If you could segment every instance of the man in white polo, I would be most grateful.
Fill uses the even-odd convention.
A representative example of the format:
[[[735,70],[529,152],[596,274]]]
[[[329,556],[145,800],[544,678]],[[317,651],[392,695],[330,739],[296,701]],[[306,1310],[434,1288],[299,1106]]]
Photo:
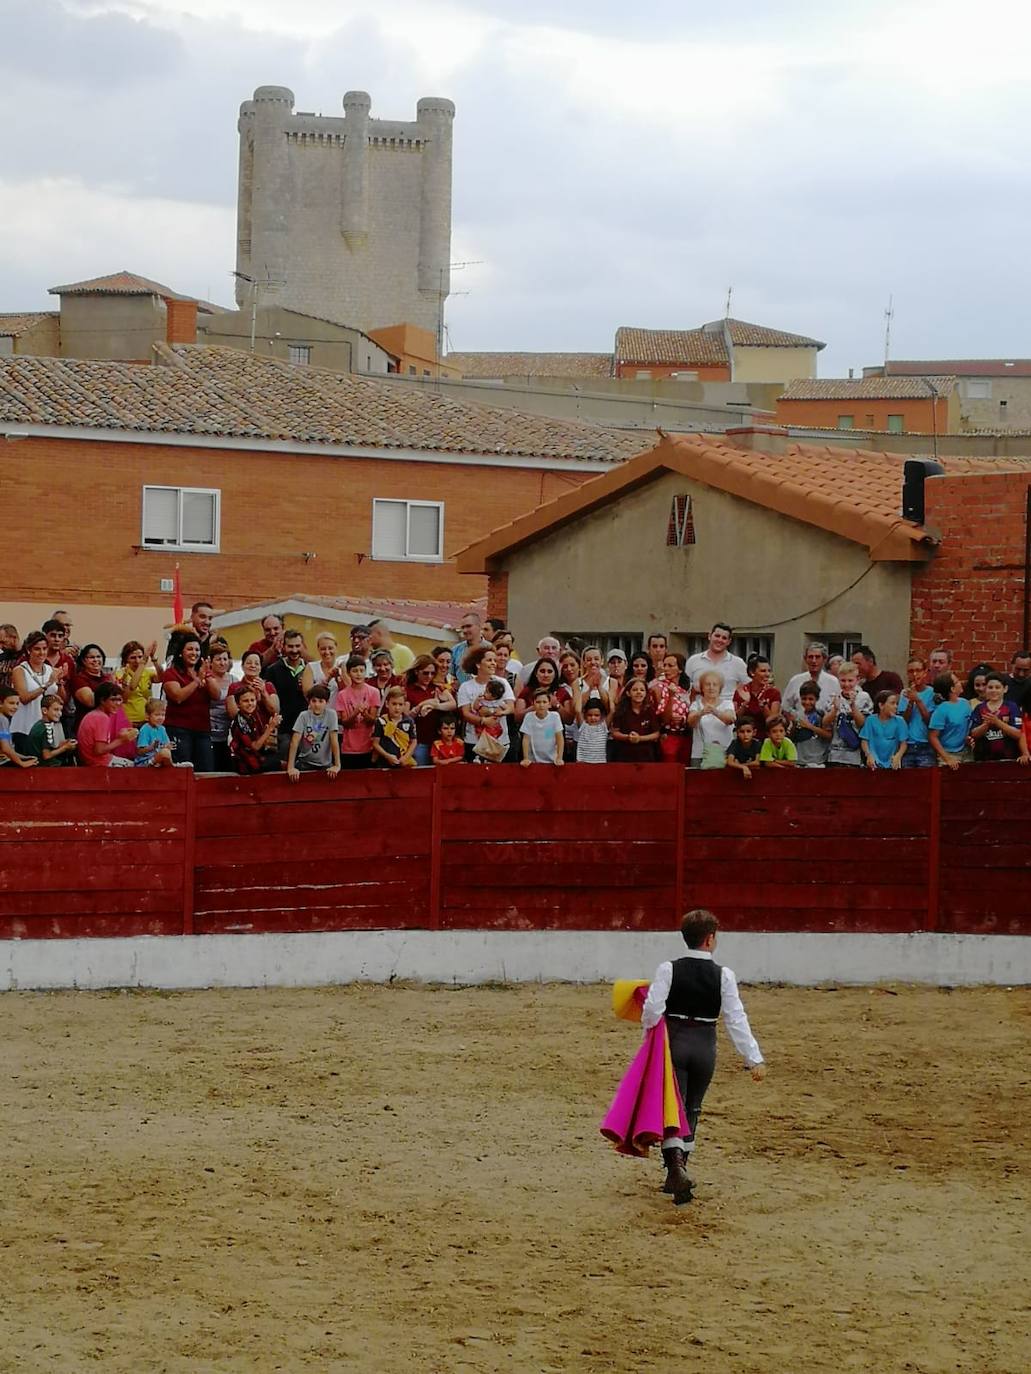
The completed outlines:
[[[817,710],[824,712],[830,709],[840,692],[840,683],[834,675],[825,670],[829,652],[826,645],[818,641],[813,641],[807,646],[803,659],[806,666],[805,671],[792,675],[782,693],[782,711],[796,718],[801,714],[799,688],[804,682],[812,680],[819,684],[820,692],[817,703]]]
[[[707,649],[688,658],[685,669],[691,680],[693,689],[698,692],[700,677],[704,672],[715,669],[723,676],[722,699],[729,699],[733,696],[738,685],[748,680],[746,665],[742,659],[730,652],[729,647],[733,637],[732,627],[722,622],[717,622],[711,629]]]

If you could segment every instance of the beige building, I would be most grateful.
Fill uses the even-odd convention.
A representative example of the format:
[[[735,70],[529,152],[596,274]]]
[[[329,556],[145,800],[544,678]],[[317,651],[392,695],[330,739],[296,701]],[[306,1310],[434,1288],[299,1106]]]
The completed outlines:
[[[342,324],[299,313],[279,305],[263,305],[252,312],[250,308],[197,316],[197,343],[253,351],[259,355],[297,364],[326,368],[340,372],[384,375],[397,370],[397,358],[361,331]]]
[[[864,369],[864,376],[931,378],[942,375],[956,377],[957,411],[958,427],[963,431],[1004,432],[1008,430],[1031,430],[1031,359],[1010,359],[922,361],[908,360],[891,361],[882,367]]]
[[[57,356],[60,337],[58,312],[0,312],[0,356]]]
[[[934,539],[923,527],[901,518],[903,458],[857,451],[843,455],[789,443],[780,432],[745,430],[722,437],[664,437],[656,448],[480,540],[457,555],[461,572],[488,574],[490,610],[505,613],[520,645],[533,644],[546,632],[638,648],[653,630],[669,634],[673,647],[691,653],[704,646],[710,626],[719,619],[734,624],[736,652],[767,652],[781,683],[798,670],[806,644],[816,638],[847,654],[857,642],[872,643],[885,666],[904,664],[910,643],[911,571],[930,556]]]

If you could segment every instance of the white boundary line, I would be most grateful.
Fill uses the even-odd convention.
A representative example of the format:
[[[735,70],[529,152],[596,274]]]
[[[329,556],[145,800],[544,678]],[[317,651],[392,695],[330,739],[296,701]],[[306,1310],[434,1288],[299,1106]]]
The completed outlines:
[[[679,953],[676,933],[432,931],[380,931],[0,941],[0,990],[35,989],[294,987],[338,985],[359,981],[384,983],[396,980],[467,985],[489,982],[597,982],[622,977],[650,977],[658,963]],[[717,957],[733,967],[743,982],[793,984],[901,982],[946,986],[1031,984],[1031,937],[918,933],[907,935],[726,933],[720,937]]]

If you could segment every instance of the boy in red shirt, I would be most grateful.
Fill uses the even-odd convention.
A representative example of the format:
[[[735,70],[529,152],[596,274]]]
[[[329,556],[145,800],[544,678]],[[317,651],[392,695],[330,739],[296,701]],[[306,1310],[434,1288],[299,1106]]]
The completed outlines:
[[[431,748],[431,759],[434,764],[442,766],[464,761],[464,744],[457,736],[457,718],[452,715],[445,715],[438,724],[438,735]]]
[[[95,707],[82,718],[76,733],[80,765],[93,767],[132,766],[132,760],[116,755],[116,751],[135,741],[138,731],[128,726],[118,729],[117,717],[123,702],[122,688],[114,682],[101,682],[96,688],[94,694]]]
[[[346,675],[348,682],[336,695],[334,703],[338,724],[341,769],[355,769],[369,767],[372,762],[373,729],[380,711],[381,698],[380,691],[366,680],[367,662],[360,654],[352,654],[346,662]]]

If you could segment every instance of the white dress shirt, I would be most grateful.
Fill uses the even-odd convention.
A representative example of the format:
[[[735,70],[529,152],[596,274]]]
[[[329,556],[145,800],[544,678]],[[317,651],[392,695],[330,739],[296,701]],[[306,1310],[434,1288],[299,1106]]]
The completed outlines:
[[[740,996],[735,975],[731,969],[723,965],[721,972],[721,1007],[724,1024],[734,1046],[750,1068],[763,1062],[763,1056],[753,1035]],[[646,1032],[657,1025],[664,1013],[672,982],[673,970],[671,960],[660,964],[652,980],[642,1012],[642,1025]],[[710,951],[687,949],[685,957],[712,960]]]
[[[803,683],[812,680],[818,683],[820,690],[816,709],[824,713],[829,710],[840,690],[840,683],[836,676],[822,669],[816,679],[807,671],[797,673],[790,678],[782,694],[782,710],[798,717],[801,712],[799,689]]]

